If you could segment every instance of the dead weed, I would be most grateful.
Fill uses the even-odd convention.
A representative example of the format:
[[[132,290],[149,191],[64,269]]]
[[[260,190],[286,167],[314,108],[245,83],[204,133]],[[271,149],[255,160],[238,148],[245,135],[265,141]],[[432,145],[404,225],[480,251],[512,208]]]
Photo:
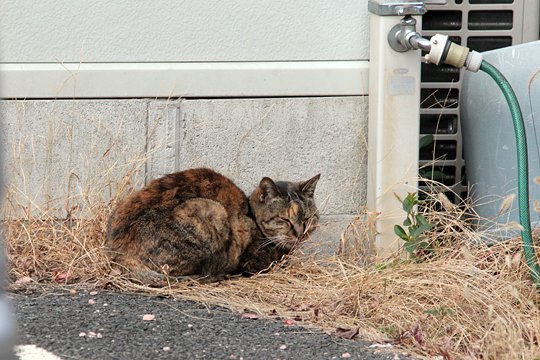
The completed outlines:
[[[44,212],[42,216],[30,215],[23,219],[6,218],[4,225],[12,286],[22,286],[15,281],[29,277],[35,282],[87,285],[124,291],[176,297],[220,305],[259,316],[277,316],[302,324],[321,328],[328,332],[353,337],[357,334],[375,341],[396,343],[422,355],[439,355],[446,359],[531,359],[540,357],[538,338],[540,331],[539,295],[531,282],[522,257],[519,238],[490,247],[481,242],[482,234],[471,230],[466,220],[467,212],[451,204],[438,194],[432,198],[438,207],[429,209],[424,213],[435,226],[429,235],[436,252],[422,261],[411,261],[397,255],[379,262],[366,262],[361,250],[326,257],[298,254],[289,259],[287,266],[278,266],[268,273],[246,278],[235,277],[221,283],[201,284],[194,281],[183,281],[161,288],[150,288],[130,281],[112,272],[103,244],[106,222],[114,203],[94,203],[85,213],[93,216],[59,219]],[[369,225],[359,220],[354,226],[355,234],[364,234]],[[365,245],[365,239],[352,240]],[[341,250],[348,248],[342,239]]]

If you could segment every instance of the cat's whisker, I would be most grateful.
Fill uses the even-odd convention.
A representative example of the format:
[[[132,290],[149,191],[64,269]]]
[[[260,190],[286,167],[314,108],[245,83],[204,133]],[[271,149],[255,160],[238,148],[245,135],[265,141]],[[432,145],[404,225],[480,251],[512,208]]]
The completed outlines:
[[[260,250],[273,244],[274,244],[274,241],[271,239],[265,239],[258,248],[257,250]]]
[[[262,243],[261,248],[264,247],[273,245],[281,247],[283,247],[282,245],[288,240],[281,235],[277,235],[279,236],[270,237],[266,238],[264,242]]]

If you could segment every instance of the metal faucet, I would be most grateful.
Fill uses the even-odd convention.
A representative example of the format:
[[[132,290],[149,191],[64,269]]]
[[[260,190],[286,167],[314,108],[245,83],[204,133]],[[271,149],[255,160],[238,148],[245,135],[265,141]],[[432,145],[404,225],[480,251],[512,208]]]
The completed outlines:
[[[401,19],[399,24],[395,25],[388,34],[388,41],[393,50],[400,52],[405,52],[409,50],[413,50],[420,49],[429,52],[431,49],[431,45],[430,41],[422,37],[416,30],[416,20],[411,15],[407,15]]]

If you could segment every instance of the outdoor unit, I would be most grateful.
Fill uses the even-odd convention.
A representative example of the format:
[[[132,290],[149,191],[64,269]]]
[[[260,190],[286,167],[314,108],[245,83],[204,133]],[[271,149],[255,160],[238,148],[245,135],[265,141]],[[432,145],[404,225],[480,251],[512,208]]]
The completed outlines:
[[[447,0],[445,4],[426,4],[428,11],[423,17],[422,32],[424,37],[429,38],[437,33],[447,34],[451,41],[467,46],[472,49],[481,52],[532,41],[539,39],[540,0]],[[436,180],[450,187],[453,193],[457,194],[462,198],[466,198],[467,188],[463,155],[459,101],[461,93],[462,75],[460,70],[447,65],[438,66],[422,63],[420,118],[420,135],[432,134],[434,142],[420,149],[420,172],[424,177]],[[449,199],[456,202],[460,199],[449,193]],[[420,182],[420,189],[427,189],[427,184]]]

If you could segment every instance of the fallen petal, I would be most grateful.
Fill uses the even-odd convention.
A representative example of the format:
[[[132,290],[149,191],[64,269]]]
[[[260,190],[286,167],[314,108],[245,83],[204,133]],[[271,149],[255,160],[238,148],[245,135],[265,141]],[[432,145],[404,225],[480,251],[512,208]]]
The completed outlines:
[[[96,301],[92,299],[89,299],[88,302],[89,305],[95,305],[96,303]]]
[[[295,323],[294,320],[290,319],[287,319],[282,322],[286,325],[293,325]]]
[[[143,316],[143,321],[154,321],[155,319],[155,315],[151,314],[146,314],[144,315]]]
[[[244,313],[243,315],[242,313],[242,318],[252,319],[254,320],[259,319],[259,315],[254,313]]]
[[[25,276],[16,280],[14,284],[20,285],[18,284],[25,284],[33,281],[31,277],[27,276]]]
[[[351,354],[347,352],[344,353],[340,356],[343,358],[350,358],[351,356]]]
[[[422,331],[419,324],[415,324],[415,325],[413,328],[413,335],[414,339],[419,343],[417,344],[423,345],[424,343],[424,341]]]
[[[53,276],[53,280],[56,282],[60,283],[67,282],[70,278],[71,280],[71,275],[68,273],[54,273]]]

